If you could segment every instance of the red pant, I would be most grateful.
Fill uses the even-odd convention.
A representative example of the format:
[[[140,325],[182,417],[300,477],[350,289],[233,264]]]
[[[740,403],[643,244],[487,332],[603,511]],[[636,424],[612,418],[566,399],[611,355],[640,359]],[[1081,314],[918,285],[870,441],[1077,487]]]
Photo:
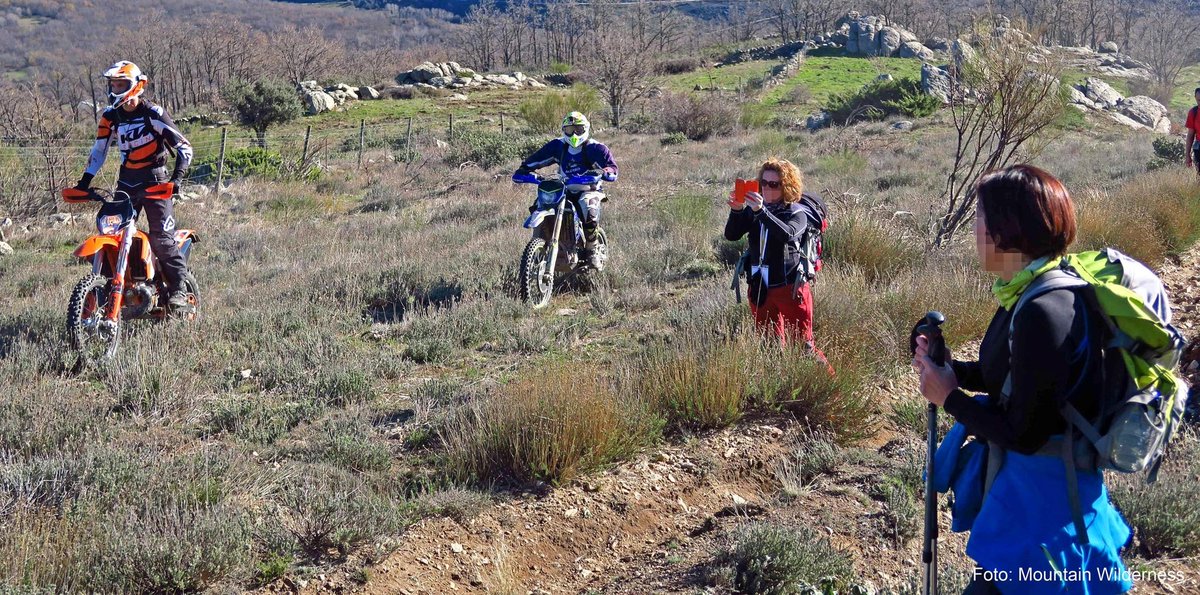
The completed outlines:
[[[774,334],[782,345],[786,345],[789,341],[799,339],[813,351],[822,361],[827,363],[825,356],[814,344],[813,331],[813,302],[809,283],[805,283],[794,292],[795,285],[789,284],[767,290],[766,298],[762,306],[757,306],[751,301],[750,308],[759,332]]]

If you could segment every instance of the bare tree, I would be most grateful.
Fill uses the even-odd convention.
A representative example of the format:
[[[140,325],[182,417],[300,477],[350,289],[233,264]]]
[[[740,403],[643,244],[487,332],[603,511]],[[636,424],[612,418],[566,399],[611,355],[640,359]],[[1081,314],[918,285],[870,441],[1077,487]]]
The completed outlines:
[[[1154,89],[1151,94],[1164,103],[1169,102],[1171,92],[1183,68],[1192,63],[1192,52],[1196,45],[1195,36],[1200,27],[1200,22],[1188,9],[1183,0],[1169,0],[1161,3],[1137,22],[1135,28],[1133,52],[1150,66],[1153,77]]]
[[[1007,34],[985,33],[976,39],[977,56],[962,61],[951,86],[949,113],[957,136],[953,164],[947,175],[942,197],[944,210],[932,223],[932,244],[936,247],[946,246],[958,231],[973,220],[975,208],[974,182],[982,173],[1011,164],[1019,152],[1049,128],[1063,113],[1067,104],[1059,81],[1064,67],[1058,60],[1038,52],[1026,34],[1010,29]]]
[[[610,107],[610,118],[613,125],[619,128],[625,110],[648,92],[652,86],[652,80],[657,53],[653,46],[640,45],[628,27],[621,23],[608,20],[601,26],[595,28],[590,41],[590,51],[580,55],[579,69],[589,83],[598,88]]]
[[[330,74],[342,60],[342,45],[326,38],[319,29],[312,27],[301,30],[289,27],[270,35],[270,48],[280,70],[288,81],[297,85],[302,81],[320,78]]]

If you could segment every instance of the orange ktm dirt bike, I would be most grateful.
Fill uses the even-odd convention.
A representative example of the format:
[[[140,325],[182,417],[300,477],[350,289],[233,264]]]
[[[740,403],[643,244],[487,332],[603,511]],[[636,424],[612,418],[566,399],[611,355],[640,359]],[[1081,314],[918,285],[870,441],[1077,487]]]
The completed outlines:
[[[150,238],[136,226],[139,210],[135,208],[128,193],[120,191],[111,194],[101,190],[68,188],[62,191],[63,200],[70,203],[100,202],[101,206],[96,218],[97,234],[89,237],[73,252],[75,256],[92,264],[92,271],[77,283],[70,297],[67,313],[68,335],[72,345],[86,360],[113,357],[119,346],[123,321],[142,319],[162,320],[172,315],[168,302],[169,290],[151,249]],[[199,285],[189,271],[183,281],[191,306],[187,312],[176,312],[178,316],[190,320],[198,316],[200,301]],[[175,240],[186,264],[193,245],[199,239],[193,230],[180,229],[175,232]]]

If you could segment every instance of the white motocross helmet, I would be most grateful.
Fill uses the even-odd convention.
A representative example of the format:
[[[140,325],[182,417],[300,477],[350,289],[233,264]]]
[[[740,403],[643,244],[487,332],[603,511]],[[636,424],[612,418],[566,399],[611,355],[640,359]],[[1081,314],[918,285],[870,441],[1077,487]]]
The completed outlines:
[[[148,78],[135,63],[123,60],[114,64],[102,74],[108,81],[109,86],[107,90],[112,103],[112,108],[118,108],[141,95],[145,91]],[[128,85],[122,90],[113,90],[114,81],[127,81]]]
[[[590,123],[584,114],[577,112],[571,112],[564,117],[561,127],[563,135],[563,140],[570,146],[574,148],[579,148],[587,141],[590,135]]]

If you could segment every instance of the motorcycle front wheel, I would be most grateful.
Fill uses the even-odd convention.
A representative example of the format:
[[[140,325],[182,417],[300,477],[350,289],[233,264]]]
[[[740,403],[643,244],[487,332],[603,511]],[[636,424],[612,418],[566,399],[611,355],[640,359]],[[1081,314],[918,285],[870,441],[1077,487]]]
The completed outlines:
[[[553,273],[547,271],[547,244],[542,238],[532,238],[526,246],[521,258],[520,273],[520,285],[521,299],[535,309],[539,309],[546,306],[549,302],[553,291]]]
[[[112,357],[117,351],[120,341],[120,330],[119,321],[115,323],[106,319],[106,313],[111,295],[108,278],[94,274],[90,274],[78,282],[72,292],[67,309],[67,326],[68,336],[72,347],[85,362],[93,362]]]

